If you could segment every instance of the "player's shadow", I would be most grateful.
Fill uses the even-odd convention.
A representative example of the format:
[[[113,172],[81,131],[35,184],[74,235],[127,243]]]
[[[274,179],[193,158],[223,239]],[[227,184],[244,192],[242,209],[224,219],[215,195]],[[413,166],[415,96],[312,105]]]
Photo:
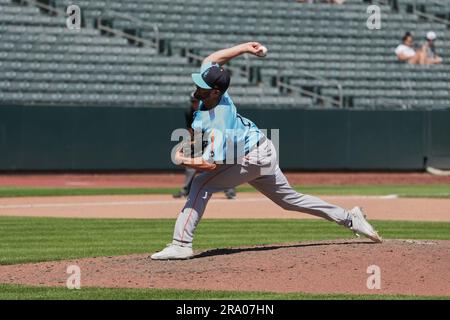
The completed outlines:
[[[285,245],[274,245],[261,247],[239,248],[219,248],[205,251],[195,255],[190,259],[197,259],[209,257],[227,255],[240,253],[245,252],[251,252],[268,251],[281,249],[294,248],[299,248],[320,246],[341,245],[367,244],[372,245],[377,244],[369,240],[367,241],[338,242],[314,243],[303,244]]]

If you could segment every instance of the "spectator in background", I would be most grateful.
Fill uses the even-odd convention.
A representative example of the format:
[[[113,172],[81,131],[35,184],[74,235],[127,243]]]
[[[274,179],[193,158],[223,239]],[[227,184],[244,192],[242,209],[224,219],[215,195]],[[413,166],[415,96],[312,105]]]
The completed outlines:
[[[197,170],[187,167],[185,169],[185,181],[183,186],[179,192],[173,195],[174,198],[186,197],[189,193],[192,183]],[[190,101],[191,105],[190,108],[185,111],[185,116],[186,126],[193,138],[193,130],[191,127],[194,118],[194,114],[199,108],[199,101],[194,96],[193,92],[190,97]],[[233,199],[237,196],[234,188],[230,188],[232,189],[225,190],[225,194],[228,199]]]
[[[411,64],[422,64],[420,65],[437,64],[442,63],[442,58],[436,55],[435,45],[434,42],[437,37],[434,31],[428,32],[426,37],[427,41],[422,47],[416,49],[414,45],[414,38],[410,32],[406,32],[402,39],[402,43],[396,48],[395,52],[399,61],[403,62],[407,62]]]
[[[425,64],[425,60],[426,56],[423,46],[421,49],[416,50],[414,46],[414,40],[412,35],[410,32],[406,32],[402,39],[402,44],[398,45],[395,51],[397,57],[399,61],[403,62],[407,62],[411,64]]]
[[[436,54],[435,42],[437,38],[437,34],[433,31],[429,31],[426,35],[426,42],[424,45],[424,49],[426,53],[426,64],[441,64],[443,59]]]

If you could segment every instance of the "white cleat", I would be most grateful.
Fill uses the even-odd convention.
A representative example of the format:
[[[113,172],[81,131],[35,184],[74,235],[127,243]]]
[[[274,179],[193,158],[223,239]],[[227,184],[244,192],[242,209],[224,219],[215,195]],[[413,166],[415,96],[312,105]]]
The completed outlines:
[[[367,221],[360,207],[355,207],[349,211],[352,221],[352,225],[350,228],[358,237],[362,235],[370,239],[375,242],[380,243],[382,242],[382,238],[378,234],[373,228]]]
[[[188,259],[193,256],[193,252],[192,248],[188,247],[184,247],[179,245],[172,244],[168,244],[166,248],[161,251],[151,255],[151,259],[154,260],[173,260]]]

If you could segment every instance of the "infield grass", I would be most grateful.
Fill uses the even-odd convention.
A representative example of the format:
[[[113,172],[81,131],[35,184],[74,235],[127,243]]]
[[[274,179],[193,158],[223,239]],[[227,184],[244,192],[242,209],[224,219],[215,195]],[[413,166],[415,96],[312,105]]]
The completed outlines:
[[[175,219],[94,219],[15,217],[0,217],[0,264],[11,264],[101,256],[122,255],[134,253],[152,253],[162,248],[171,241]],[[333,239],[352,239],[354,234],[344,228],[328,221],[316,220],[268,220],[264,219],[238,220],[206,219],[201,222],[196,232],[195,249],[222,248],[251,245],[274,244]],[[385,239],[429,239],[450,240],[450,223],[433,222],[371,221]]]
[[[386,299],[393,300],[418,299],[422,300],[437,299],[450,299],[449,296],[438,297],[420,296],[392,295],[362,295],[328,294],[292,293],[252,292],[226,291],[213,291],[162,289],[129,289],[121,288],[117,289],[109,288],[82,288],[79,290],[69,290],[63,287],[35,287],[16,285],[0,285],[0,300],[20,299],[65,300],[113,300],[117,299],[122,300],[227,300],[334,300],[379,300]]]
[[[293,186],[298,191],[304,193],[322,195],[376,195],[380,196],[393,194],[404,197],[450,198],[450,184],[442,185],[369,185],[347,186]],[[171,194],[175,193],[180,189],[174,188],[40,188],[6,187],[0,187],[0,197],[31,197],[54,196],[70,196],[111,195],[136,195],[159,194]],[[245,185],[237,188],[237,192],[256,192],[255,188]]]

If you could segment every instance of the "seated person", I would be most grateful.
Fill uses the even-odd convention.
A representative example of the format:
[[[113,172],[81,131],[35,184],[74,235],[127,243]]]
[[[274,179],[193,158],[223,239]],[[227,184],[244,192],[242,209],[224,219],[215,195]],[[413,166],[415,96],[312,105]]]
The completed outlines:
[[[402,43],[396,48],[395,52],[399,61],[403,62],[407,62],[411,64],[422,64],[420,65],[438,64],[442,63],[442,58],[437,55],[435,47],[435,41],[437,37],[435,32],[431,31],[427,33],[426,38],[427,42],[420,48],[416,50],[414,47],[414,40],[412,34],[409,32],[405,33],[404,37],[402,39]]]
[[[395,52],[399,61],[403,62],[407,62],[411,64],[425,64],[425,55],[424,48],[417,50],[414,47],[414,40],[412,35],[410,32],[406,32],[402,39],[402,43],[395,49]]]
[[[436,32],[431,31],[426,34],[426,42],[424,45],[424,49],[426,53],[426,64],[441,64],[442,62],[442,58],[436,54],[435,41],[437,38]]]

